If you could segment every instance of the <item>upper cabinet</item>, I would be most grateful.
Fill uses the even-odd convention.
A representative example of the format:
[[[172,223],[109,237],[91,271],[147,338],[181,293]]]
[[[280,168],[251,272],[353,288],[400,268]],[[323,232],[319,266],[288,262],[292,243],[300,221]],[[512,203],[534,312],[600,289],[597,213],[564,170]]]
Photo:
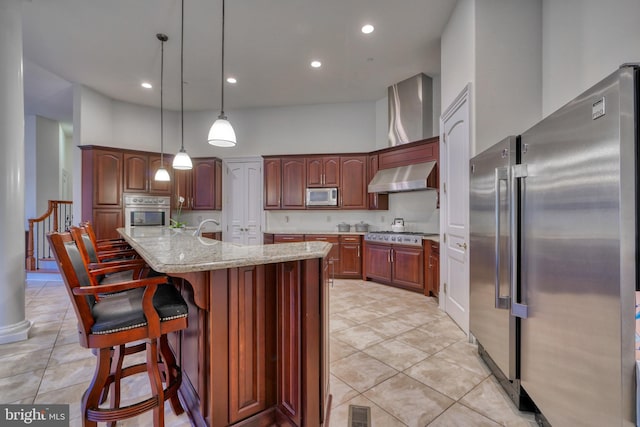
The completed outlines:
[[[174,171],[174,190],[173,205],[177,207],[181,196],[184,200],[182,209],[189,210],[222,210],[222,161],[217,158],[192,158],[193,165],[193,169],[189,170],[178,170]]]
[[[264,193],[263,197],[264,201],[264,209],[268,210],[273,209],[280,209],[282,188],[281,187],[281,180],[282,176],[281,167],[281,158],[265,158],[263,167],[264,171]]]
[[[282,159],[281,163],[282,177],[282,186],[281,209],[305,209],[306,184],[305,180],[306,174],[306,163],[304,157],[290,157]]]
[[[340,156],[315,156],[306,158],[306,187],[338,187],[340,184]]]
[[[171,181],[155,181],[154,177],[161,164],[161,156],[157,154],[144,153],[140,152],[123,152],[123,158],[124,168],[123,191],[131,193],[148,193],[156,195],[171,195]],[[171,156],[163,156],[163,161],[165,169],[171,173]]]
[[[341,181],[338,192],[340,201],[340,207],[343,209],[368,209],[367,176],[367,155],[361,155],[359,156],[348,156],[340,157]]]

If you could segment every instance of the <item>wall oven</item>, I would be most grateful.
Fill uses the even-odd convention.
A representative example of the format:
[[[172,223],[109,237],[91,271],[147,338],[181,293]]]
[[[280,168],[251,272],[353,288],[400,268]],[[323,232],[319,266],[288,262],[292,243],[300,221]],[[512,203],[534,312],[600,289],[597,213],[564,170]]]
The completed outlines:
[[[157,196],[130,194],[124,194],[125,227],[138,226],[168,226],[170,219],[170,196]]]

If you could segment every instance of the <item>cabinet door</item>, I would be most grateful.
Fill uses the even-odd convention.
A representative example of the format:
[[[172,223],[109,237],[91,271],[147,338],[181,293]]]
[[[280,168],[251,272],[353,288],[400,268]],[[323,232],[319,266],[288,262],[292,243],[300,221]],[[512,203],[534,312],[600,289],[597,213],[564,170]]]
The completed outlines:
[[[92,223],[97,239],[108,239],[119,238],[120,236],[116,229],[124,226],[124,221],[122,209],[118,208],[114,209],[106,209],[98,208],[93,210]]]
[[[264,210],[273,209],[280,209],[281,197],[281,160],[279,159],[270,158],[264,160]]]
[[[284,243],[303,242],[304,240],[304,235],[300,234],[275,234],[274,237],[274,243]]]
[[[135,153],[124,153],[124,192],[143,193],[148,192],[148,155]]]
[[[336,156],[334,157],[325,157],[323,160],[323,167],[324,171],[323,182],[325,187],[340,187],[340,157]]]
[[[193,204],[192,209],[197,210],[215,210],[215,159],[194,159],[192,172],[193,174]]]
[[[323,164],[322,157],[310,157],[306,159],[306,187],[323,187]]]
[[[368,210],[388,210],[388,202],[389,194],[368,193]],[[379,159],[378,155],[369,155],[368,158],[367,179],[366,181],[367,187],[379,169]]]
[[[192,179],[192,170],[174,170],[173,200],[171,202],[173,208],[177,209],[179,205],[180,196],[184,198],[182,209],[185,210],[189,210],[193,208]]]
[[[410,247],[394,246],[392,254],[392,277],[394,285],[405,287],[414,290],[424,291],[424,258],[423,249]]]
[[[171,196],[172,192],[172,183],[175,179],[174,177],[169,181],[157,181],[154,179],[157,171],[161,166],[160,155],[149,155],[149,162],[148,176],[149,182],[149,192],[155,195]],[[172,157],[168,156],[163,156],[163,163],[164,167],[172,177]]]
[[[266,340],[266,300],[264,274],[264,265],[229,269],[229,422],[234,423],[264,410],[267,406],[267,382],[266,365],[267,361]]]
[[[306,175],[305,158],[282,158],[282,192],[281,209],[305,209],[305,196],[306,182],[305,184]]]
[[[223,199],[222,182],[222,173],[223,167],[221,159],[216,159],[214,163],[214,210],[222,210]]]
[[[366,277],[388,283],[391,282],[391,247],[389,246],[367,244],[365,247],[366,267]]]
[[[361,251],[361,247],[360,243],[346,242],[340,243],[340,276],[347,277],[360,278],[362,274]]]
[[[440,273],[440,266],[439,243],[434,241],[431,245],[432,251],[432,286],[430,291],[433,296],[438,297],[439,293]]]
[[[93,207],[122,207],[123,156],[120,152],[100,150],[93,150]]]
[[[367,156],[354,156],[352,157],[341,157],[341,169],[340,202],[341,209],[367,209],[368,203],[368,194],[366,190],[366,170]]]

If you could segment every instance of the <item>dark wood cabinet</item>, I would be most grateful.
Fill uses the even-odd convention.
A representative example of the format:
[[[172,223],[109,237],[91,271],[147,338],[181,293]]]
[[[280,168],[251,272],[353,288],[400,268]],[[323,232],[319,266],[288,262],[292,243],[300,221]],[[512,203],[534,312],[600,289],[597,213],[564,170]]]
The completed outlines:
[[[368,193],[368,210],[388,210],[389,202],[389,194],[372,193]],[[378,163],[379,163],[379,155],[369,155],[368,158],[367,178],[366,183],[368,184],[373,178],[379,169]]]
[[[367,156],[340,157],[341,167],[341,184],[339,189],[340,207],[343,209],[367,209],[368,205],[368,197],[366,189],[368,182],[366,182],[367,160]]]
[[[425,241],[425,248],[424,252],[425,256],[425,284],[424,295],[438,297],[439,293],[440,264],[439,263],[440,258],[439,255],[439,242],[429,241]]]
[[[222,241],[222,232],[220,231],[216,231],[218,232],[202,232],[201,235],[203,237],[216,240]]]
[[[123,159],[124,168],[123,189],[124,193],[149,193],[155,195],[171,195],[172,188],[171,181],[155,181],[155,172],[161,167],[160,155],[140,152],[123,152]],[[172,156],[163,156],[164,166],[171,176],[172,171],[171,164]]]
[[[340,156],[316,156],[306,158],[306,187],[338,187],[340,184]]]
[[[379,282],[414,291],[424,292],[424,255],[422,247],[415,247],[396,245],[365,243],[365,278],[375,280]]]
[[[217,158],[192,158],[193,169],[189,170],[177,170],[174,172],[173,199],[172,203],[174,207],[178,206],[180,197],[184,198],[182,209],[189,210],[222,210],[222,161]]]
[[[116,150],[111,150],[104,148],[97,148],[90,146],[82,146],[82,192],[81,221],[91,221],[98,239],[114,238],[119,237],[115,229],[124,225],[124,221],[122,201],[123,185],[123,152]]]
[[[148,193],[148,155],[143,153],[124,153],[123,157],[124,161],[124,192],[141,193]]]
[[[267,305],[264,266],[260,265],[229,270],[229,388],[229,422],[234,423],[264,410],[268,407],[267,394],[267,351],[266,347],[267,335],[267,322],[266,317]]]
[[[366,277],[372,279],[385,283],[390,283],[392,278],[391,257],[391,251],[392,249],[390,245],[381,245],[365,243],[365,255]]]
[[[304,235],[302,234],[275,234],[274,237],[274,243],[284,243],[303,242],[304,240]]]
[[[394,245],[392,251],[392,281],[394,285],[413,290],[423,292],[424,288],[424,257],[422,248],[398,246]]]
[[[282,189],[281,182],[281,177],[282,173],[281,168],[281,158],[265,158],[263,167],[264,167],[264,210],[276,209],[280,209]]]
[[[149,193],[156,195],[172,196],[172,182],[176,182],[174,177],[172,177],[172,181],[157,181],[154,179],[157,171],[162,165],[169,173],[171,177],[172,171],[175,172],[172,168],[173,156],[163,155],[161,164],[161,155],[151,154],[149,157],[148,173],[149,185]]]
[[[304,157],[291,157],[281,159],[282,181],[282,186],[281,209],[305,209],[306,183],[306,163]]]
[[[339,267],[340,267],[336,276],[342,278],[362,278],[362,250],[361,235],[340,235],[339,239],[340,245],[340,253],[339,257],[340,261]]]

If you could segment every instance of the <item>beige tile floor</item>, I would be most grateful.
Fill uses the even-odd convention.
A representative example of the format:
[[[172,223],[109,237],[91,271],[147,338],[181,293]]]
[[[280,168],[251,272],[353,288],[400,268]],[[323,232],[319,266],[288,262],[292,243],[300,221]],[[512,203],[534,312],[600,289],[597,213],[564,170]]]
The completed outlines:
[[[476,347],[469,343],[464,333],[438,308],[435,300],[386,286],[355,280],[336,280],[331,295],[331,391],[333,396],[330,427],[347,427],[349,405],[370,406],[373,427],[415,426],[536,426],[532,415],[517,410],[477,355]],[[61,281],[28,281],[26,290],[27,318],[35,322],[29,340],[0,346],[0,403],[70,403],[71,426],[80,426],[79,400],[92,375],[95,361],[92,353],[78,345],[75,316]],[[123,395],[142,395],[149,392],[143,377],[126,382]],[[165,412],[167,426],[189,426],[187,415],[176,417],[168,406]],[[151,426],[151,416],[145,414],[118,424],[126,426]]]

